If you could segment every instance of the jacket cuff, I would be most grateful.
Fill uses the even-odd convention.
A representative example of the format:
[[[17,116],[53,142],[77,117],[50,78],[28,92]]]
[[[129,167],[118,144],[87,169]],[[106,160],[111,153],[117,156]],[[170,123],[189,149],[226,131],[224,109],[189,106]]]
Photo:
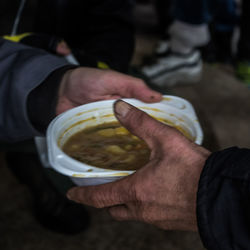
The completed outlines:
[[[241,249],[248,249],[250,242],[249,234],[250,230],[248,224],[250,220],[249,211],[250,204],[249,195],[250,165],[250,149],[240,149],[236,147],[233,147],[211,154],[206,162],[200,178],[197,196],[197,217],[199,232],[204,245],[208,249],[214,250],[235,249],[241,246]]]
[[[31,122],[35,129],[44,134],[46,131],[47,127],[52,119],[56,116],[56,107],[58,96],[58,90],[63,76],[68,70],[72,69],[77,68],[77,66],[67,65],[56,70],[51,73],[39,86],[32,90],[28,97],[27,104],[27,108],[28,116]]]

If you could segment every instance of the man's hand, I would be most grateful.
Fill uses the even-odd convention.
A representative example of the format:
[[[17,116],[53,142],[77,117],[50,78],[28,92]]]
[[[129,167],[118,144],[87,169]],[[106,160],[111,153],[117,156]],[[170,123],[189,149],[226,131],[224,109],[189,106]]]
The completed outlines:
[[[68,193],[68,198],[78,202],[99,208],[108,208],[111,215],[118,220],[137,220],[153,224],[163,229],[180,230],[197,230],[196,211],[196,196],[200,174],[206,160],[210,153],[204,148],[195,144],[185,137],[177,130],[161,123],[152,118],[145,113],[120,100],[115,103],[114,109],[116,116],[119,120],[129,131],[142,139],[147,143],[151,150],[151,154],[149,163],[132,175],[115,182],[97,186],[81,187],[72,188]]]
[[[103,70],[91,68],[82,67],[67,71],[63,78],[60,86],[57,107],[56,111],[58,115],[59,114],[66,110],[77,106],[83,104],[91,102],[110,99],[127,98],[135,98],[145,102],[157,102],[162,99],[162,95],[159,93],[149,89],[141,79],[136,78],[110,70]]]

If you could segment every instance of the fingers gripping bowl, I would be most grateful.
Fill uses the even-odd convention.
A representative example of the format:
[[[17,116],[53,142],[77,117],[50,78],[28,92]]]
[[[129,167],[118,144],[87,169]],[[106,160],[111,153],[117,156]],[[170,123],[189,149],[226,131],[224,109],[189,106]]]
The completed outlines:
[[[107,100],[83,105],[65,112],[54,119],[50,124],[47,131],[47,138],[48,156],[49,162],[52,168],[64,175],[69,176],[76,185],[84,186],[85,185],[97,185],[117,180],[134,172],[136,170],[120,170],[108,169],[92,166],[74,159],[65,153],[64,153],[62,149],[67,141],[75,134],[85,129],[103,124],[116,122],[117,120],[113,112],[113,104],[116,100]],[[189,102],[181,98],[173,96],[164,96],[164,99],[159,103],[148,104],[134,99],[125,99],[123,100],[144,111],[158,120],[175,127],[197,144],[202,144],[203,134],[199,122],[192,106]]]

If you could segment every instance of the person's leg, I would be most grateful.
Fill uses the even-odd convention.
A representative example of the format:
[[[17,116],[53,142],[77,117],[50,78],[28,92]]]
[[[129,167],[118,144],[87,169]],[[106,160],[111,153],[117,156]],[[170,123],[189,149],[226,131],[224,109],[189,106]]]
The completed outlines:
[[[237,8],[235,0],[218,0],[215,6],[213,6],[213,15],[214,17],[210,25],[211,40],[208,45],[204,47],[202,51],[203,53],[203,59],[208,62],[213,63],[217,62],[222,63],[231,64],[233,63],[232,50],[232,40],[235,27],[238,21]]]
[[[41,164],[36,152],[20,152],[20,149],[19,152],[13,151],[6,152],[6,160],[7,166],[20,182],[28,187],[32,195],[33,207],[34,215],[40,224],[46,228],[59,233],[68,234],[75,234],[81,232],[87,228],[89,223],[89,217],[87,212],[83,206],[68,200],[64,192],[74,185],[67,180],[64,179],[67,177],[60,176],[52,170],[45,169]],[[51,174],[47,172],[51,170]],[[58,187],[59,181],[60,183],[60,187]]]
[[[209,41],[209,33],[207,24],[209,23],[212,17],[211,12],[212,2],[216,0],[175,0],[173,11],[175,21],[170,29],[171,41],[171,46],[172,50],[181,53],[188,53],[197,47],[201,46],[205,44]]]
[[[174,21],[169,30],[170,38],[170,50],[164,55],[151,65],[145,65],[142,69],[142,73],[154,84],[159,86],[172,85],[180,82],[185,83],[196,82],[200,80],[202,69],[202,63],[200,54],[196,47],[200,46],[207,43],[209,39],[209,34],[207,24],[210,17],[208,5],[209,0],[174,0],[173,13]]]
[[[33,207],[34,214],[39,223],[47,229],[66,234],[75,234],[87,229],[89,222],[89,217],[87,211],[83,206],[70,201],[66,197],[66,191],[73,186],[73,184],[68,177],[58,174],[51,169],[45,169],[42,165],[39,159],[34,140],[30,140],[12,144],[0,142],[0,150],[5,153],[5,158],[7,166],[14,176],[23,184],[27,186],[32,195]]]
[[[233,31],[238,20],[237,10],[237,6],[235,0],[219,0],[216,2],[216,6],[213,6],[214,12],[214,17],[215,29],[220,32],[229,32]]]
[[[239,60],[249,60],[250,58],[250,34],[249,30],[250,20],[250,1],[246,0],[243,0],[242,3],[242,11],[240,21],[240,37],[238,45],[238,53],[237,55]]]
[[[167,31],[172,22],[172,18],[171,13],[172,4],[173,0],[155,0],[154,2],[158,20],[159,30],[160,35],[162,38],[163,39],[168,37]]]
[[[250,86],[250,34],[249,30],[250,18],[250,1],[248,0],[243,0],[242,5],[242,12],[240,22],[240,37],[238,45],[237,60],[236,73],[239,78]]]
[[[183,41],[183,45],[189,46],[189,49],[202,45],[206,44],[210,37],[209,32],[207,25],[211,22],[215,24],[214,26],[215,32],[223,32],[232,34],[238,19],[235,0],[175,0],[174,16],[176,21],[182,23],[186,26],[181,29],[177,28],[172,35],[173,39],[178,39]],[[185,30],[184,34],[181,34],[183,30]],[[225,37],[228,38],[228,35]]]
[[[154,5],[158,22],[159,35],[160,37],[155,47],[154,52],[155,56],[158,57],[164,56],[168,51],[169,49],[169,35],[168,30],[173,20],[172,15],[171,17],[171,12],[173,0],[154,0]]]
[[[160,38],[157,43],[154,50],[154,53],[156,57],[160,57],[165,55],[168,52],[169,48],[169,35],[168,31],[171,24],[173,20],[171,13],[173,2],[173,0],[154,0],[154,5],[156,12],[158,22],[159,34]]]
[[[196,25],[207,23],[211,18],[210,5],[215,0],[176,0],[174,2],[173,15],[175,20],[178,20],[185,23]]]

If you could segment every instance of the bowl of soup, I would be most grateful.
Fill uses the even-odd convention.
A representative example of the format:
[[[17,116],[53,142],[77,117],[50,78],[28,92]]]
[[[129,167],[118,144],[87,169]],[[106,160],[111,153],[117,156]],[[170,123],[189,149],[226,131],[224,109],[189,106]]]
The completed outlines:
[[[131,174],[148,163],[150,155],[150,150],[145,142],[131,133],[119,123],[114,114],[113,109],[114,100],[107,100],[87,104],[75,108],[65,112],[54,119],[50,124],[47,131],[47,142],[49,165],[57,171],[64,175],[69,176],[75,184],[80,186],[89,185],[96,185],[114,181]],[[201,128],[193,107],[188,101],[178,97],[172,96],[165,96],[161,102],[148,104],[135,99],[122,99],[125,101],[147,113],[159,121],[174,127],[191,140],[198,144],[202,144],[203,134]]]

